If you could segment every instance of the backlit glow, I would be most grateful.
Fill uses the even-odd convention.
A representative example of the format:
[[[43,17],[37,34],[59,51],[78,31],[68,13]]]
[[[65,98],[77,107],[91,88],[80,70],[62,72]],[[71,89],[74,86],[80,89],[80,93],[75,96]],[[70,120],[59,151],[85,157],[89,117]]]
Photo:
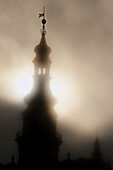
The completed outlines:
[[[68,79],[64,76],[66,75],[58,74],[52,75],[52,77],[53,77],[50,82],[50,87],[54,96],[57,98],[58,102],[55,107],[55,109],[60,115],[60,113],[64,113],[68,111],[70,109],[71,105],[69,104],[70,102],[72,103],[74,96],[74,91],[71,84],[70,84]],[[12,92],[13,97],[20,100],[23,100],[24,96],[26,96],[31,91],[33,84],[33,79],[31,73],[26,73],[24,70],[17,73],[13,74],[12,78],[10,78],[10,84]]]

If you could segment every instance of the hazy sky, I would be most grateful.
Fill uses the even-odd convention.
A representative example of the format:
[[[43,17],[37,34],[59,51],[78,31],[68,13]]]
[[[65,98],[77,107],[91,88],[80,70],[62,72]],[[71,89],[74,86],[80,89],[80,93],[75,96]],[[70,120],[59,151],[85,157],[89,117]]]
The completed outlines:
[[[113,156],[109,150],[113,150],[112,144],[113,140],[113,65],[113,0],[29,0],[0,0],[0,66],[1,70],[0,79],[0,97],[1,101],[0,108],[1,113],[0,116],[0,136],[2,136],[0,140],[0,161],[4,162],[10,160],[10,155],[17,153],[16,145],[14,142],[15,135],[20,126],[19,124],[21,111],[20,106],[23,100],[26,86],[24,82],[28,80],[28,86],[31,87],[31,80],[33,73],[33,67],[32,60],[35,55],[33,50],[40,40],[40,34],[41,24],[37,14],[43,11],[41,10],[44,4],[46,7],[47,25],[46,26],[47,34],[46,38],[48,43],[52,50],[51,57],[53,63],[51,67],[51,78],[52,76],[51,86],[54,94],[58,99],[58,103],[55,108],[59,116],[58,123],[58,129],[62,135],[64,144],[61,146],[60,156],[65,155],[67,151],[72,151],[72,157],[82,156],[89,156],[91,155],[96,126],[98,127],[101,140],[105,154],[109,159],[113,160]],[[90,148],[86,147],[87,144]]]

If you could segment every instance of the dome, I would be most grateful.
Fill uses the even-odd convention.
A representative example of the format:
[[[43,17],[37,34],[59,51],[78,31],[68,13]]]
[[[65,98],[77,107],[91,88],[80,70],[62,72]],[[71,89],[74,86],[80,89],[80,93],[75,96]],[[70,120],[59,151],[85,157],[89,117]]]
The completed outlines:
[[[49,64],[51,63],[51,61],[49,57],[49,55],[51,51],[50,47],[48,46],[46,42],[45,36],[43,33],[39,44],[39,45],[36,46],[34,50],[36,54],[36,56],[34,60],[33,61],[33,62],[37,62],[42,65]]]

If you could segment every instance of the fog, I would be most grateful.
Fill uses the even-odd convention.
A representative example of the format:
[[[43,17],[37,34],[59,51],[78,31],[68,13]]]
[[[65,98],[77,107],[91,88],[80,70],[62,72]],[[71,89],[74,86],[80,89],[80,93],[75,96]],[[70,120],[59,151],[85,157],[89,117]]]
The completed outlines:
[[[0,0],[0,66],[1,70],[0,79],[0,92],[1,105],[6,105],[4,109],[1,109],[0,118],[1,116],[0,122],[1,126],[0,135],[6,136],[0,141],[0,162],[9,162],[11,154],[17,154],[16,144],[14,144],[14,135],[19,128],[21,113],[20,105],[24,106],[23,99],[15,89],[15,79],[16,79],[23,74],[32,77],[33,73],[33,66],[32,61],[35,55],[34,52],[34,47],[40,42],[40,35],[41,23],[38,15],[42,10],[43,5],[45,5],[47,22],[46,27],[47,32],[46,39],[48,44],[51,48],[52,52],[50,56],[52,60],[51,75],[53,84],[58,83],[58,87],[64,81],[66,92],[65,91],[59,95],[53,91],[58,99],[58,103],[55,108],[59,116],[58,119],[58,130],[62,135],[63,143],[59,155],[60,159],[64,159],[67,152],[70,151],[73,158],[80,156],[90,157],[93,150],[93,145],[96,132],[96,127],[98,127],[100,140],[102,144],[104,157],[113,161],[112,148],[113,134],[112,135],[113,126],[113,66],[112,68],[113,59],[113,0],[107,0],[46,0]],[[16,118],[17,125],[13,124],[14,132],[12,127],[11,138],[9,128]],[[9,127],[5,126],[5,122],[8,122]],[[12,112],[11,108],[15,108]],[[4,125],[2,122],[4,119]]]

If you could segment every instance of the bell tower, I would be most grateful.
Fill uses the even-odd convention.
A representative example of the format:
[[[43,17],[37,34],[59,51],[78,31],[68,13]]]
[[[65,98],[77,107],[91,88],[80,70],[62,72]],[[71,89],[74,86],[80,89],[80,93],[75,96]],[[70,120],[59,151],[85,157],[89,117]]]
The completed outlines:
[[[52,162],[56,162],[58,161],[58,157],[59,147],[62,142],[61,137],[58,133],[56,129],[57,117],[57,115],[53,108],[56,103],[56,99],[52,94],[50,87],[50,66],[52,62],[51,61],[49,55],[51,51],[50,47],[47,45],[45,35],[46,37],[46,31],[45,26],[46,22],[45,17],[45,8],[43,12],[43,13],[38,15],[40,16],[38,17],[43,17],[42,21],[41,38],[40,42],[39,43],[35,48],[34,50],[36,54],[35,58],[33,59],[34,69],[34,74],[33,79],[34,81],[32,91],[25,98],[25,102],[27,106],[26,110],[22,113],[23,124],[22,131],[21,133],[17,133],[16,139],[17,145],[18,143],[19,155],[19,163],[27,165],[32,164],[47,163]]]

